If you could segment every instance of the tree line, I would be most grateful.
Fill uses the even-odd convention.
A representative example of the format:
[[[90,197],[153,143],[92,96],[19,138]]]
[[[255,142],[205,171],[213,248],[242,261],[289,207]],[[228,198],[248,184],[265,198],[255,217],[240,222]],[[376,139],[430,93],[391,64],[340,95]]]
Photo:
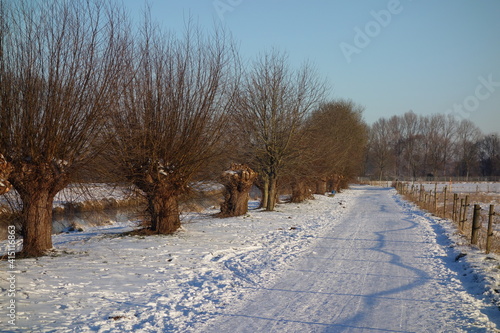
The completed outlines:
[[[442,177],[462,177],[466,179],[470,177],[500,177],[500,138],[499,133],[485,134],[469,119],[458,120],[451,115],[438,114],[427,116],[419,116],[410,111],[400,116],[394,116],[388,119],[382,117],[369,128],[369,142],[367,148],[365,174],[379,180],[394,179],[406,179]]]
[[[76,1],[12,1],[0,0],[0,145],[2,182],[7,190],[12,186],[21,200],[21,228],[23,239],[23,256],[39,256],[52,248],[52,208],[55,195],[71,183],[101,180],[131,185],[140,190],[146,200],[152,233],[170,234],[180,227],[179,201],[192,190],[191,184],[199,180],[221,180],[221,174],[231,165],[244,165],[228,174],[241,173],[235,184],[226,188],[239,188],[238,182],[254,181],[263,193],[262,208],[274,210],[280,190],[291,190],[293,201],[302,201],[311,194],[346,187],[349,180],[360,173],[369,129],[362,119],[363,108],[348,100],[326,101],[328,87],[311,65],[306,63],[298,68],[292,66],[284,52],[272,50],[257,55],[253,61],[243,61],[228,34],[218,26],[208,33],[188,22],[182,34],[163,31],[150,19],[150,10],[145,10],[143,21],[137,25],[129,19],[123,9],[106,0]]]

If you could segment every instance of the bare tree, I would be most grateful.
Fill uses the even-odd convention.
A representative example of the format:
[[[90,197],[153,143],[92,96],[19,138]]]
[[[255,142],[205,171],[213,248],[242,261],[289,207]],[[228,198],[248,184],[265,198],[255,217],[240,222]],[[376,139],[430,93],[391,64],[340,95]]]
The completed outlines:
[[[402,125],[402,139],[400,143],[403,147],[403,157],[406,163],[405,169],[407,177],[414,178],[417,176],[419,167],[422,162],[422,156],[421,152],[422,148],[421,143],[422,138],[421,129],[421,123],[420,119],[412,110],[404,114],[401,119]]]
[[[404,162],[403,153],[403,145],[401,142],[403,141],[402,126],[403,128],[402,122],[400,117],[396,116],[393,116],[388,119],[388,124],[390,131],[390,144],[393,151],[394,161],[392,175],[396,177],[400,177],[403,176],[403,166]]]
[[[20,0],[15,2],[1,1],[2,14],[0,74],[0,151],[13,167],[9,179],[22,200],[22,218],[23,254],[36,257],[52,247],[52,206],[54,196],[68,184],[77,170],[95,156],[94,145],[106,120],[105,113],[114,99],[114,85],[119,74],[119,59],[122,35],[117,28],[118,11],[101,1],[53,1],[49,2]]]
[[[368,130],[362,118],[363,107],[356,105],[352,100],[337,100],[322,105],[312,113],[306,124],[306,147],[312,157],[307,165],[311,175],[323,183],[326,179],[337,192],[346,186],[348,181],[360,174],[363,164],[368,136]],[[303,152],[302,157],[308,154]]]
[[[370,148],[368,157],[369,165],[379,170],[385,167],[386,162],[394,163],[390,175],[394,177],[401,177],[405,176],[413,178],[429,175],[446,176],[461,176],[468,177],[473,174],[481,174],[479,154],[484,152],[481,147],[481,131],[469,120],[463,120],[459,122],[451,115],[416,116],[412,111],[400,116],[393,116],[387,122],[383,117],[371,127]],[[380,140],[378,136],[382,132],[380,126],[385,123],[387,124],[387,140]],[[389,158],[384,157],[385,153],[384,144],[379,144],[379,141],[386,141],[385,145],[390,151]]]
[[[292,70],[288,64],[286,55],[273,51],[262,55],[254,62],[242,85],[235,122],[242,131],[248,145],[247,156],[253,169],[259,173],[263,190],[262,206],[269,210],[274,210],[276,202],[278,178],[285,172],[287,167],[297,156],[297,150],[294,144],[297,139],[299,128],[307,114],[316,107],[323,97],[326,89],[324,83],[320,81],[310,66],[304,65],[300,70]]]
[[[122,174],[145,194],[151,219],[151,230],[163,234],[172,233],[180,227],[180,220],[178,203],[179,197],[189,191],[189,184],[217,152],[217,145],[223,135],[228,112],[232,110],[235,96],[237,62],[234,50],[221,30],[217,30],[209,37],[204,36],[198,31],[188,26],[182,39],[163,33],[151,23],[147,13],[144,26],[126,56],[127,64],[124,69],[128,77],[118,106],[115,110],[110,133],[113,141],[114,158]]]
[[[478,154],[477,143],[479,142],[481,135],[481,131],[474,123],[466,119],[460,122],[457,129],[457,142],[456,146],[457,170],[458,175],[468,178],[474,170],[477,170],[478,162]]]
[[[393,147],[390,136],[390,130],[388,121],[384,118],[381,118],[372,125],[370,129],[369,150],[370,157],[378,175],[378,179],[382,180],[392,168],[391,168],[394,164],[394,160]]]
[[[500,176],[500,136],[497,134],[490,134],[484,136],[479,145],[480,167],[482,176]]]
[[[451,151],[453,146],[456,127],[456,122],[454,118],[439,114],[428,116],[422,119],[423,127],[422,129],[426,148],[423,166],[425,169],[426,173],[430,173],[436,176],[440,175],[445,177],[448,173],[447,171],[448,159],[452,156]]]
[[[327,103],[323,103],[308,116],[301,129],[300,141],[296,144],[299,150],[297,159],[290,166],[285,178],[290,185],[292,192],[291,202],[300,202],[311,197],[311,193],[322,194],[331,190],[339,191],[347,187],[349,182],[361,173],[365,156],[365,149],[368,133],[367,127],[362,118],[363,108],[357,105],[351,100],[337,100]]]
[[[453,164],[450,160],[453,158],[453,150],[456,143],[457,137],[457,133],[458,123],[456,119],[452,115],[444,116],[443,126],[441,129],[443,154],[442,157],[442,162],[443,170],[442,172],[443,176],[447,176],[451,173],[450,168]]]

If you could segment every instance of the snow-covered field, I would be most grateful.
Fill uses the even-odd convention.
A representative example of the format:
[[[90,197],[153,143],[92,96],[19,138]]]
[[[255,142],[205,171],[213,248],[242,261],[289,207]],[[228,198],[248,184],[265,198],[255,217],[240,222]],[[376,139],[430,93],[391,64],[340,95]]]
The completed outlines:
[[[493,229],[495,233],[500,234],[500,221],[498,216],[500,216],[500,182],[439,182],[435,183],[431,182],[417,183],[418,182],[412,183],[408,182],[407,184],[414,185],[418,190],[422,184],[424,189],[424,190],[433,192],[437,190],[439,199],[437,203],[441,210],[443,206],[443,193],[445,186],[448,192],[447,202],[448,208],[447,207],[448,214],[451,214],[453,199],[452,193],[458,194],[459,199],[465,199],[465,196],[469,196],[468,221],[472,221],[473,207],[474,204],[479,204],[481,208],[481,216],[480,220],[486,230],[487,229],[488,223],[488,218],[489,206],[492,205],[497,213],[493,218]]]
[[[383,264],[400,264],[400,268],[416,265],[427,274],[413,284],[416,293],[422,288],[421,299],[426,299],[429,286],[442,287],[452,293],[443,295],[443,300],[416,300],[415,304],[430,304],[432,310],[417,314],[419,326],[434,322],[438,317],[457,321],[457,333],[464,327],[469,331],[487,332],[500,326],[500,312],[497,307],[500,276],[500,263],[495,255],[486,256],[461,244],[449,222],[428,216],[400,198],[393,189],[356,186],[332,198],[321,196],[302,204],[282,204],[273,213],[253,209],[246,216],[224,219],[212,218],[210,213],[185,215],[182,230],[172,236],[158,236],[142,237],[121,235],[135,227],[135,221],[88,229],[83,232],[53,235],[55,249],[50,256],[34,259],[16,260],[13,274],[6,261],[0,263],[1,298],[0,307],[0,331],[20,332],[205,332],[207,328],[214,330],[221,317],[242,309],[264,289],[286,280],[291,268],[316,254],[326,241],[331,245],[348,245],[348,249],[368,251],[360,245],[372,235],[378,236],[381,232],[368,228],[364,235],[362,226],[384,221],[368,211],[358,220],[352,220],[354,212],[370,209],[368,205],[359,205],[366,189],[379,189],[383,195],[372,197],[372,204],[391,216],[410,218],[414,229],[415,244],[422,244],[422,260],[407,247],[391,247],[391,251],[407,253],[398,257],[374,258],[374,266],[366,266],[361,258],[348,258],[346,250],[338,249],[338,255],[345,255],[344,265],[338,268],[344,282],[359,276],[364,280],[363,288],[373,288],[372,294],[377,295],[377,286],[365,281],[382,281],[391,271],[384,271]],[[337,239],[331,235],[343,235],[348,225],[358,225],[360,242]],[[377,302],[357,300],[353,309],[370,310]],[[15,326],[8,323],[9,303],[15,299]],[[409,320],[395,332],[413,332],[418,326]],[[302,332],[325,331],[326,326],[311,322]],[[402,296],[395,293],[381,297],[402,304]],[[332,288],[341,287],[336,279],[325,284]],[[332,292],[329,298],[345,302],[339,295]],[[9,296],[9,287],[15,285],[15,298]],[[323,264],[325,269],[334,270],[331,261]],[[388,248],[373,248],[386,256]],[[6,242],[2,242],[0,252],[5,253]],[[445,327],[454,327],[454,321],[446,323]],[[402,281],[412,280],[412,276],[405,276]],[[450,304],[459,306],[455,313]],[[280,304],[286,309],[290,304]],[[326,313],[334,311],[325,307]],[[426,268],[425,262],[433,262]]]
[[[96,212],[111,208],[124,207],[136,204],[137,200],[129,188],[122,186],[118,186],[114,187],[107,184],[103,184],[95,183],[84,186],[74,185],[70,185],[58,193],[54,199],[53,208],[56,213],[63,213],[54,215],[53,226],[53,233],[58,233],[69,227],[73,221],[85,227],[90,226],[98,226],[109,223],[105,217],[106,213],[101,216],[97,216]],[[8,214],[13,210],[19,210],[21,206],[21,202],[15,190],[13,190],[4,195],[0,196],[0,214]],[[0,221],[0,240],[6,240],[8,235],[7,231],[8,223],[7,219]],[[66,211],[80,212],[85,211],[87,215],[95,217],[90,219],[80,218],[74,213],[69,222],[67,214],[63,214],[66,208]]]
[[[94,202],[102,201],[106,202],[113,201],[118,202],[126,200],[130,198],[132,194],[130,188],[122,186],[113,187],[108,184],[100,183],[93,183],[82,186],[71,184],[57,194],[54,199],[54,208],[64,208],[69,203],[81,203],[87,201],[96,201]],[[0,196],[0,206],[7,206],[7,199],[16,204],[18,199],[15,190],[12,190],[4,196]]]
[[[135,192],[132,187],[123,185],[114,185],[103,183],[93,183],[83,185],[71,184],[56,195],[54,199],[53,208],[55,213],[53,221],[53,233],[59,233],[76,225],[84,229],[106,225],[110,220],[117,219],[121,221],[132,215],[139,216],[138,212],[143,211],[141,203],[141,195]],[[199,195],[193,199],[181,203],[181,209],[192,210],[200,210],[213,204],[216,200],[217,193],[222,191],[222,185],[211,182],[197,182],[189,185]],[[12,207],[18,207],[22,206],[14,189],[5,195],[0,196],[0,212],[10,212]],[[0,221],[0,241],[7,238],[7,221]]]
[[[425,191],[435,190],[437,183],[437,191],[442,192],[446,186],[448,193],[479,193],[500,194],[500,182],[449,182],[421,182],[423,183],[418,182],[412,183],[417,186],[424,185]],[[407,182],[411,184],[411,182]]]

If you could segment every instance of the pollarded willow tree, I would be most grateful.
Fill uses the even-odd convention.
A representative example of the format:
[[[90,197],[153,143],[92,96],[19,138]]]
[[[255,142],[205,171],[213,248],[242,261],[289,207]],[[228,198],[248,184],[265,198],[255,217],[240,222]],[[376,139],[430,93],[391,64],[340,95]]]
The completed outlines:
[[[292,69],[285,54],[275,51],[261,55],[252,65],[243,82],[235,114],[235,123],[241,130],[246,142],[246,160],[251,161],[252,168],[258,172],[263,186],[262,206],[269,210],[274,210],[276,202],[278,180],[297,157],[297,148],[295,144],[303,121],[309,112],[315,108],[323,100],[326,89],[325,83],[321,80],[311,66],[305,65],[298,70]]]
[[[252,169],[245,165],[233,163],[230,168],[222,173],[220,181],[224,186],[224,201],[221,205],[221,212],[219,213],[219,217],[230,217],[243,215],[247,213],[248,209],[249,193],[253,185],[257,175]]]
[[[152,25],[147,16],[144,26],[127,53],[125,71],[128,78],[114,113],[110,133],[114,148],[112,153],[121,173],[145,194],[151,221],[151,231],[162,234],[174,233],[180,226],[179,198],[189,190],[189,184],[214,155],[220,153],[217,148],[225,127],[228,113],[233,108],[237,82],[238,61],[232,44],[219,28],[209,37],[188,26],[182,39],[163,32]]]
[[[0,40],[0,152],[13,167],[8,179],[22,200],[22,217],[23,253],[27,256],[37,256],[52,248],[52,207],[54,196],[68,184],[77,170],[95,156],[95,143],[105,123],[105,111],[110,108],[111,101],[115,100],[115,84],[119,76],[123,29],[118,29],[118,22],[123,22],[118,10],[106,2],[97,0],[83,1],[6,1],[0,0],[2,24]]]

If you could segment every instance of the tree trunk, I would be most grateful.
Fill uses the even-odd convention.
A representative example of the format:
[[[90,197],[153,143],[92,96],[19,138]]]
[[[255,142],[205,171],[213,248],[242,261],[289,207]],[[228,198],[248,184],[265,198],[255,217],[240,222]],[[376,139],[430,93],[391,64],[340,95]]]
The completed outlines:
[[[310,198],[310,195],[309,190],[304,181],[294,181],[291,186],[292,188],[292,193],[291,202],[294,203],[299,203],[304,201],[309,198]],[[324,191],[323,194],[325,193]]]
[[[237,164],[233,164],[229,170],[223,173],[222,178],[222,182],[225,187],[225,192],[224,194],[225,200],[221,207],[220,217],[225,217],[238,216],[246,214],[248,210],[248,205],[249,193],[252,186],[257,175],[252,169],[245,165]]]
[[[327,191],[327,182],[326,178],[322,178],[318,180],[317,179],[316,185],[315,194],[325,195],[325,194]]]
[[[23,203],[23,226],[22,230],[23,238],[23,243],[22,256],[31,257],[40,256],[53,247],[52,242],[52,207],[55,194],[53,195],[47,190],[39,190],[24,194],[22,199]]]
[[[237,190],[233,190],[230,192],[226,189],[225,200],[221,205],[221,211],[219,215],[221,217],[227,217],[240,216],[246,214],[248,210],[248,204],[249,196],[248,192],[241,192]]]
[[[344,176],[338,174],[334,174],[333,177],[332,182],[333,180],[333,190],[336,192],[340,193],[342,189],[344,189],[348,187],[347,181]]]
[[[273,175],[269,177],[268,188],[268,195],[266,209],[268,211],[274,211],[276,203],[277,195],[277,181],[276,177]]]
[[[327,191],[331,193],[331,192],[335,191],[335,178],[336,177],[332,176],[328,178],[327,185]]]
[[[266,175],[263,178],[263,185],[261,189],[262,193],[261,203],[260,208],[262,208],[267,209],[269,194],[269,181]]]
[[[344,176],[343,175],[339,175],[338,188],[338,192],[339,192],[343,190],[348,188],[349,186],[348,182],[349,183],[348,179]]]
[[[159,234],[171,234],[181,227],[179,212],[179,209],[177,197],[172,195],[165,195],[153,194],[148,199],[148,208],[151,218],[151,230]]]

